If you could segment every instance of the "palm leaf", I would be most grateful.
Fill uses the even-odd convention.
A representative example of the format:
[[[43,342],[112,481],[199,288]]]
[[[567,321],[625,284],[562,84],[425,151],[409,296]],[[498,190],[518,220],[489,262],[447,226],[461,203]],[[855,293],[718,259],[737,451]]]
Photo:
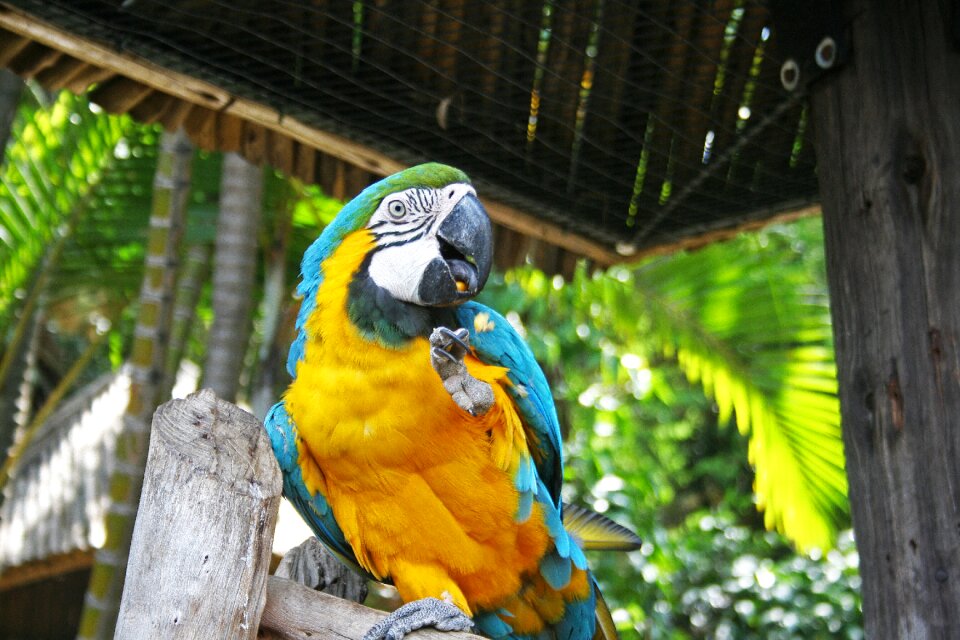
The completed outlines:
[[[0,172],[0,336],[6,331],[20,291],[27,285],[52,240],[67,222],[78,215],[78,210],[87,204],[87,196],[100,182],[105,172],[116,162],[115,148],[131,126],[129,119],[95,113],[84,99],[64,92],[50,105],[45,106],[27,94],[19,109],[5,163]]]
[[[791,243],[790,233],[813,233],[800,227],[800,231],[774,230],[767,235],[788,234],[783,238],[742,238],[729,245],[653,260],[629,275],[644,301],[653,332],[664,350],[675,357],[691,381],[699,382],[716,403],[721,423],[735,419],[739,430],[749,436],[749,459],[755,470],[755,488],[758,507],[763,510],[766,525],[785,534],[802,549],[831,547],[837,531],[847,520],[846,483],[829,310],[823,281],[810,283],[810,272]],[[765,251],[746,245],[757,242],[771,242]]]

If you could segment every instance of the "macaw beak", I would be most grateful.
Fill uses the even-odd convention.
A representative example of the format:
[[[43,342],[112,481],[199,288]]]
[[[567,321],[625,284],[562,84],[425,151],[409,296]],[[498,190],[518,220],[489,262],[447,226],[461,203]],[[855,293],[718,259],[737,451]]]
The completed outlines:
[[[492,228],[488,214],[476,196],[467,193],[441,223],[437,233],[441,256],[429,264],[419,286],[419,295],[424,304],[432,306],[442,306],[459,303],[476,296],[486,283],[492,264],[493,249],[492,238]]]

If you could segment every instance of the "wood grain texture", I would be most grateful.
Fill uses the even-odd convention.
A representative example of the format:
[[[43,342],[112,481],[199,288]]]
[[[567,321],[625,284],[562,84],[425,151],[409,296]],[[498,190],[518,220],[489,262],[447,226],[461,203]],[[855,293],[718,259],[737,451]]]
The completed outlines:
[[[314,590],[285,578],[271,576],[267,583],[267,603],[260,621],[259,638],[271,640],[305,640],[313,638],[340,638],[348,640],[360,640],[366,631],[387,614]],[[480,636],[461,632],[442,632],[428,627],[407,636],[410,640],[480,640]]]
[[[822,201],[852,515],[860,557],[866,637],[878,638],[960,638],[960,411],[960,68],[960,53],[949,41],[950,3],[897,0],[850,0],[845,6],[852,42],[852,57],[844,67],[814,88],[812,110]]]
[[[265,585],[281,489],[281,475],[262,424],[250,415],[205,389],[182,400],[173,400],[161,406],[155,414],[143,491],[135,527],[116,638],[255,638],[265,597]]]

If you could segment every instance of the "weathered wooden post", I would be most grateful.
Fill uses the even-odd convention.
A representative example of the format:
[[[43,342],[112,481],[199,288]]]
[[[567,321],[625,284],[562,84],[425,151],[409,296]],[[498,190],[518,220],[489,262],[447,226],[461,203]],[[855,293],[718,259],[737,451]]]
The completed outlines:
[[[255,638],[264,605],[273,534],[281,492],[281,475],[262,424],[248,413],[204,390],[183,400],[173,400],[161,406],[155,414],[144,484],[134,531],[116,634],[117,639],[222,638]]]
[[[955,2],[884,0],[850,0],[843,4],[852,53],[847,64],[812,88],[812,121],[814,126],[836,344],[851,507],[860,558],[867,638],[960,638],[960,172],[960,9]]]

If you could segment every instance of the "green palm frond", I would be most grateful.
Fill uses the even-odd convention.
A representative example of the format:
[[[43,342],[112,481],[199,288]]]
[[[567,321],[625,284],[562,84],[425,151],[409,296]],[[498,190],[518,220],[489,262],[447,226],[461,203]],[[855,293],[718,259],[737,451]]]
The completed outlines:
[[[52,304],[69,300],[74,304],[88,302],[102,307],[123,306],[136,298],[142,276],[144,249],[152,195],[152,181],[156,166],[158,133],[154,128],[131,124],[113,152],[114,156],[109,165],[103,168],[98,180],[76,206],[77,219],[53,277],[48,296]]]
[[[846,521],[846,482],[828,302],[823,283],[811,282],[809,271],[797,262],[801,259],[788,237],[778,237],[774,230],[762,241],[776,240],[763,250],[746,246],[757,238],[741,238],[726,246],[714,246],[697,252],[656,259],[631,273],[636,291],[643,297],[652,330],[666,353],[674,355],[691,381],[699,382],[717,404],[720,421],[728,422],[735,417],[739,431],[749,436],[749,459],[755,470],[755,492],[767,526],[781,531],[802,549],[831,547],[837,530]]]
[[[38,270],[38,266],[52,241],[68,222],[77,218],[79,210],[88,205],[88,196],[116,162],[115,149],[132,125],[129,119],[96,113],[85,99],[63,92],[49,107],[27,97],[21,103],[0,177],[0,334],[6,329],[20,293]]]

